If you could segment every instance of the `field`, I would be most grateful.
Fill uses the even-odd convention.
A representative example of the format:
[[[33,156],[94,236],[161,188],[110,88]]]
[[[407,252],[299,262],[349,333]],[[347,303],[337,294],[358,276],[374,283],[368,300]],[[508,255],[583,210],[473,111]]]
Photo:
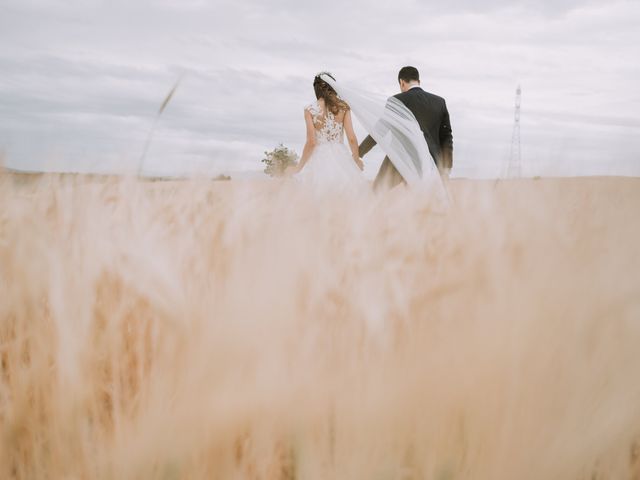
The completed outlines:
[[[0,171],[0,479],[326,479],[543,480],[640,479],[640,369],[640,178],[571,178],[494,181],[451,180],[452,206],[445,211],[420,192],[398,190],[380,195],[365,193],[315,195],[285,181],[212,182],[202,179],[150,182],[130,178],[45,175],[27,176]]]

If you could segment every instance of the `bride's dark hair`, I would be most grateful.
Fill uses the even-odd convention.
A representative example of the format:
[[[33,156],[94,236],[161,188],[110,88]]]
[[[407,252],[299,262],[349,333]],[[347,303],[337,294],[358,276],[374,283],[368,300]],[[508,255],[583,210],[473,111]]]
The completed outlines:
[[[315,76],[313,84],[315,94],[317,99],[323,98],[327,109],[335,115],[342,111],[346,111],[351,110],[349,106],[344,100],[340,99],[335,90],[319,76],[325,74],[334,80],[336,79],[328,72],[322,72]]]

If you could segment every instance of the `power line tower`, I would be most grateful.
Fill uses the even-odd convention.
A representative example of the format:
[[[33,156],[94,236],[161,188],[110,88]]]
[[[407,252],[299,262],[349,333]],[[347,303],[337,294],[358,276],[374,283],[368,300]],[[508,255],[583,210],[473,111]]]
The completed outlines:
[[[509,161],[507,167],[506,176],[509,178],[517,178],[522,176],[521,148],[520,125],[521,101],[521,88],[519,84],[516,90],[514,124]]]

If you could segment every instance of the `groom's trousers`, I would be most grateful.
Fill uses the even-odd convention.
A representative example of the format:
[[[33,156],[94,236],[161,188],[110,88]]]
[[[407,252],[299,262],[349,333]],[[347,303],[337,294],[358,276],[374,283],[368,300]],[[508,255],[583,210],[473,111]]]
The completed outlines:
[[[384,160],[374,181],[373,186],[374,191],[389,190],[401,184],[406,184],[406,182],[398,171],[388,157],[385,156]]]
[[[397,170],[389,158],[385,156],[381,166],[373,184],[374,191],[389,190],[401,184],[406,184],[406,182]],[[376,144],[375,140],[370,136],[367,136],[363,141],[359,147],[359,156],[364,157]]]

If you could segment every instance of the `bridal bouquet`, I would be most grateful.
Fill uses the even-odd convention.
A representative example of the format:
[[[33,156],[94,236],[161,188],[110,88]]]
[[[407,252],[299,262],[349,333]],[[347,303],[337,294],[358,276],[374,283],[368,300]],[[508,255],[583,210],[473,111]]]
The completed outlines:
[[[282,144],[281,144],[270,152],[264,151],[265,157],[260,161],[265,164],[264,173],[272,177],[276,177],[283,176],[287,168],[297,164],[298,156],[294,150],[290,149]]]

